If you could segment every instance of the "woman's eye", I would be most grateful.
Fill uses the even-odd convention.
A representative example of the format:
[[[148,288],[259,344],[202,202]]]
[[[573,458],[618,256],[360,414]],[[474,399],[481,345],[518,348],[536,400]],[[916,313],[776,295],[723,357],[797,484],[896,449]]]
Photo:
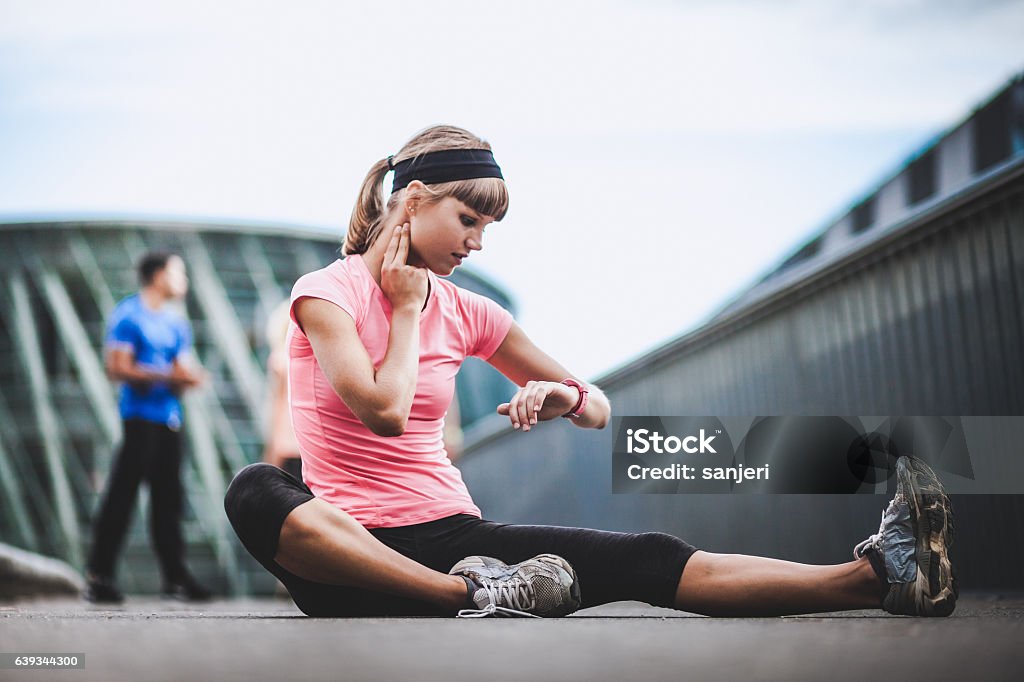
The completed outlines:
[[[463,215],[462,218],[462,222],[466,227],[472,227],[477,221],[471,217]]]

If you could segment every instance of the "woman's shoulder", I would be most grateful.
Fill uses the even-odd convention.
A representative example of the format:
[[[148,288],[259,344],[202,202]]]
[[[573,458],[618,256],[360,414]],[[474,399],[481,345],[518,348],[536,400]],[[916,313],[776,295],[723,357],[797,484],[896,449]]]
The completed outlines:
[[[299,277],[293,286],[292,293],[293,298],[302,292],[310,290],[331,289],[350,289],[359,284],[361,277],[355,261],[356,256],[350,256],[343,259],[338,259],[323,268],[305,274]]]
[[[372,297],[374,284],[364,265],[358,262],[357,256],[350,256],[344,259],[340,259],[323,268],[304,275],[298,279],[292,289],[290,299],[293,304],[302,297],[318,298],[333,303],[348,313],[359,325],[364,317],[368,302]]]

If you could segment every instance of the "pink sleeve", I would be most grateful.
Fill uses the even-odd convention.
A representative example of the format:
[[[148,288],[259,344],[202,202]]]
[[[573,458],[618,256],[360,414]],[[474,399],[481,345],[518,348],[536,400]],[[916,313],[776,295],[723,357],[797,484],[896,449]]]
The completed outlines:
[[[349,314],[355,322],[359,322],[358,309],[355,298],[348,286],[328,274],[326,270],[321,270],[304,275],[297,280],[291,292],[289,315],[292,321],[297,323],[294,312],[296,301],[304,297],[323,299],[336,305]]]
[[[466,355],[480,358],[486,360],[491,357],[504,340],[514,321],[511,314],[494,301],[482,295],[460,288],[459,292],[466,333]]]

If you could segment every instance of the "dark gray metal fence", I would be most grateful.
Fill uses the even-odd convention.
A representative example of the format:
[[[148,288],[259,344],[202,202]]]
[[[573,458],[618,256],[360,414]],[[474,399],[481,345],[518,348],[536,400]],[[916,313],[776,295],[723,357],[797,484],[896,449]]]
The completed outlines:
[[[929,150],[940,190],[926,202],[906,189],[921,171],[913,162],[819,237],[710,323],[597,380],[621,415],[1024,415],[1024,144],[1017,128],[1007,129],[1000,163],[971,164],[972,154],[963,153],[961,139],[1003,139],[999,131],[977,131],[977,113]],[[813,563],[837,563],[849,557],[853,544],[876,530],[885,498],[870,496],[611,495],[611,433],[579,430],[561,420],[524,434],[507,429],[507,420],[494,419],[476,430],[468,445],[463,474],[486,516],[501,521],[591,526],[617,530],[658,530],[673,533],[711,551],[759,554]],[[1024,587],[1024,496],[956,496],[959,534],[954,555],[964,587]],[[1015,99],[1000,94],[987,106],[1016,107],[1000,120],[1024,130],[1024,95],[1019,78],[1005,92],[1023,94]],[[882,209],[867,226],[857,219],[863,205],[878,201]],[[904,204],[885,198],[902,195]]]

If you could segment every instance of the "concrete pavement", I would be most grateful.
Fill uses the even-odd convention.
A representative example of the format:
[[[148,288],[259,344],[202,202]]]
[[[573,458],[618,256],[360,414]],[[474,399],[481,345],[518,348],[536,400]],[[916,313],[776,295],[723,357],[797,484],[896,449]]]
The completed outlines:
[[[560,620],[506,619],[309,619],[284,600],[219,601],[200,607],[137,597],[120,608],[100,608],[75,601],[37,601],[0,605],[0,652],[58,652],[86,654],[84,670],[0,670],[0,680],[417,680],[752,680],[837,680],[906,679],[939,680],[1019,679],[1024,668],[1024,594],[965,593],[953,617],[946,619],[913,619],[866,611],[766,619],[711,619],[635,603],[622,603],[586,610]]]

